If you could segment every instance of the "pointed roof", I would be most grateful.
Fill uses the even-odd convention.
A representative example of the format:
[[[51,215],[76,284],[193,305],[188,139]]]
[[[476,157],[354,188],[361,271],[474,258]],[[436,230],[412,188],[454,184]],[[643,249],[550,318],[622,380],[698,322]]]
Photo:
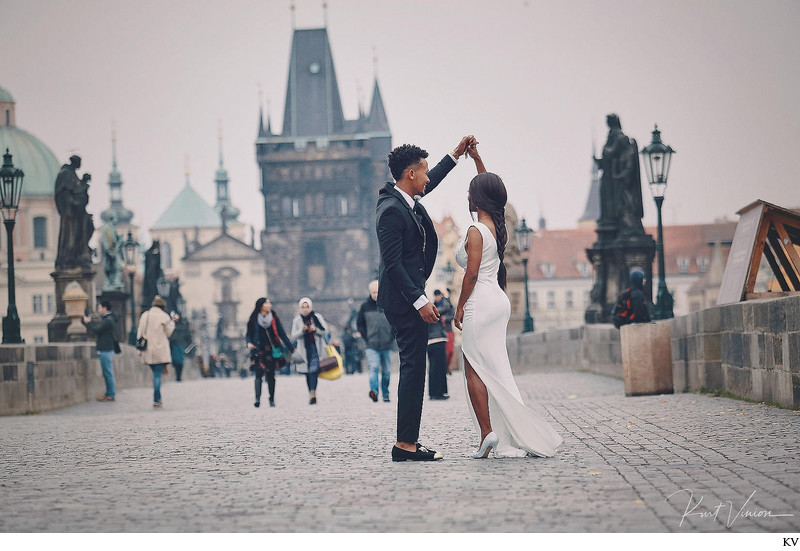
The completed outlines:
[[[369,131],[389,131],[389,126],[378,83],[377,78],[376,78],[374,83],[372,100],[367,127],[365,128]]]
[[[596,222],[600,217],[600,171],[594,159],[596,158],[595,151],[595,147],[593,142],[593,155],[590,187],[583,215],[579,218],[578,222]]]
[[[262,258],[260,252],[253,247],[245,243],[226,233],[222,232],[216,238],[187,254],[182,260],[187,261],[232,260],[257,260]]]
[[[223,155],[223,139],[221,126],[220,125],[219,138],[219,165],[215,175],[215,181],[217,184],[217,195],[215,209],[221,216],[224,209],[224,217],[226,221],[234,221],[239,216],[240,210],[231,205],[228,186],[229,180],[228,173],[224,166]],[[220,197],[220,187],[224,187],[224,194]],[[225,226],[223,224],[223,232]]]
[[[221,227],[221,219],[219,215],[192,187],[187,173],[185,186],[150,229],[194,228]]]
[[[263,107],[259,105],[259,125],[258,136],[259,138],[264,137],[267,135],[265,130],[263,116]]]
[[[341,132],[344,126],[344,119],[337,81],[326,29],[295,29],[290,59],[283,127],[283,136],[323,136]]]
[[[112,213],[116,215],[116,224],[129,225],[133,217],[133,212],[122,205],[121,196],[122,179],[117,167],[116,144],[116,133],[112,130],[112,169],[110,173],[108,182],[110,191],[114,188],[120,188],[119,195],[120,199],[113,199],[116,194],[112,191],[111,196],[112,198],[110,207],[101,213],[101,218],[105,223],[111,219]]]

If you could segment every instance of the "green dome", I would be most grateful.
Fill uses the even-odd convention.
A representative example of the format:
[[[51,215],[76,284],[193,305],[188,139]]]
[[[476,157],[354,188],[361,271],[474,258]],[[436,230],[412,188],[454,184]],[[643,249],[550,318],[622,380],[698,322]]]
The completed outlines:
[[[14,100],[10,93],[6,90],[4,88],[0,87],[0,102],[14,102]]]
[[[15,168],[21,169],[24,173],[24,177],[21,196],[26,197],[54,197],[54,185],[60,166],[54,154],[48,147],[32,134],[13,126],[0,126],[0,153],[4,153],[8,148]],[[0,87],[0,102],[4,94],[11,96]]]

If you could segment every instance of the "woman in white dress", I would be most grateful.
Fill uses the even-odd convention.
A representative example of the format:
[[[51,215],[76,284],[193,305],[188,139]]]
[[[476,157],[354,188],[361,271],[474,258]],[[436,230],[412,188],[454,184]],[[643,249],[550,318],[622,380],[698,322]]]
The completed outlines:
[[[505,222],[506,189],[499,176],[486,172],[475,146],[468,150],[476,163],[479,174],[470,182],[468,196],[469,210],[477,214],[477,221],[468,227],[467,234],[457,243],[456,260],[465,272],[454,321],[457,328],[462,330],[462,345],[470,413],[476,428],[480,433],[480,445],[472,458],[486,458],[493,450],[495,457],[553,456],[562,439],[549,423],[525,405],[513,377],[506,347],[506,332],[511,310],[509,301],[504,291],[506,284],[506,271],[503,258],[508,237]]]

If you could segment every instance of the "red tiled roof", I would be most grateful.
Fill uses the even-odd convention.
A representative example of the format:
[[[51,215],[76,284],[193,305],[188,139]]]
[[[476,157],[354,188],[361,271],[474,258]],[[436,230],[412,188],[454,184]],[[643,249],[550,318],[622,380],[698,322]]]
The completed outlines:
[[[538,230],[532,239],[531,248],[528,254],[528,274],[530,279],[547,279],[543,270],[544,265],[551,265],[554,269],[553,278],[559,279],[583,277],[579,270],[580,263],[588,262],[586,250],[592,246],[597,239],[596,230],[588,228],[558,230]],[[664,226],[665,261],[667,275],[694,274],[702,273],[698,264],[698,258],[710,262],[712,247],[708,244],[716,242],[731,243],[737,222],[722,222],[724,223],[672,226]],[[645,232],[656,238],[658,228],[646,227]],[[687,270],[682,272],[678,262],[680,258],[685,265]],[[653,270],[657,272],[657,258],[655,258]]]

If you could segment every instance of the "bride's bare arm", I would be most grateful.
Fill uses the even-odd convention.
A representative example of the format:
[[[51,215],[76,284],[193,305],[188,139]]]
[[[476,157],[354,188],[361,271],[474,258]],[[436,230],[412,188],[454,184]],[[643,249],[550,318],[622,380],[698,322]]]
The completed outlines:
[[[464,307],[474,288],[477,281],[482,256],[483,240],[481,233],[475,226],[471,226],[468,230],[465,248],[468,255],[467,265],[462,283],[458,304],[454,318],[454,323],[457,329],[461,330],[464,313]]]
[[[466,148],[466,152],[475,162],[477,173],[486,173],[487,171],[477,150],[477,146],[478,142],[476,141]]]

